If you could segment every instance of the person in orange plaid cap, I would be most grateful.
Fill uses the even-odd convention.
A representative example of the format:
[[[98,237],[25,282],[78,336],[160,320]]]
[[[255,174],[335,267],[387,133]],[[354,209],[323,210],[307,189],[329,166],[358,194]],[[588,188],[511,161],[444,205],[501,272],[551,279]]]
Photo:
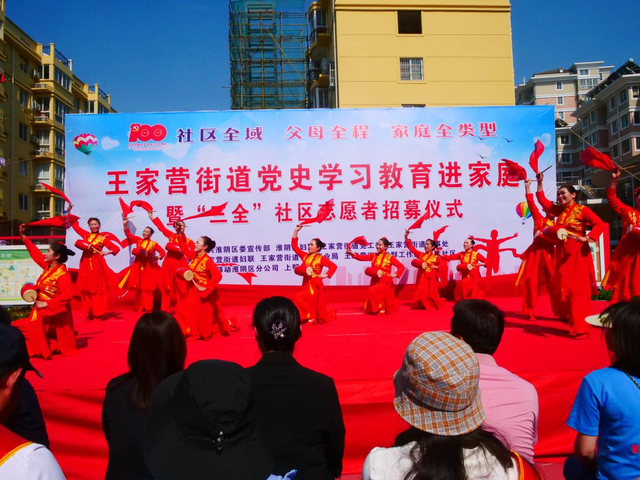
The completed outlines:
[[[411,425],[410,429],[400,434],[396,440],[396,446],[391,448],[374,448],[365,459],[362,475],[362,480],[401,480],[407,478],[465,478],[469,480],[491,479],[496,480],[541,479],[534,468],[515,453],[508,450],[494,434],[481,429],[485,414],[482,407],[479,385],[479,366],[473,350],[464,342],[445,332],[426,332],[414,339],[406,350],[402,366],[394,376],[395,392],[394,406],[398,414]]]
[[[72,281],[65,264],[69,255],[76,255],[62,243],[52,243],[44,256],[25,234],[25,224],[19,226],[19,233],[33,261],[44,270],[36,282],[37,298],[29,316],[15,321],[13,325],[21,330],[26,340],[28,350],[30,357],[40,357],[50,361],[53,353],[61,353],[65,356],[71,356],[78,352],[70,303],[74,295]]]
[[[376,242],[376,253],[372,253],[364,255],[354,253],[349,246],[346,251],[351,257],[359,261],[370,261],[372,266],[365,270],[366,275],[371,276],[371,281],[369,291],[369,296],[365,304],[364,312],[368,314],[377,314],[382,315],[395,312],[399,310],[398,302],[394,292],[393,279],[401,277],[405,271],[405,266],[386,250],[391,244],[387,237],[383,237]],[[395,267],[395,273],[392,272],[392,267]]]
[[[612,303],[620,301],[630,301],[635,297],[640,297],[640,187],[636,188],[633,195],[636,208],[631,207],[623,203],[616,195],[616,189],[622,171],[618,168],[612,175],[611,181],[606,191],[608,204],[622,219],[622,236],[612,256],[608,270],[602,283],[603,287],[612,289]]]
[[[335,319],[335,311],[327,309],[326,297],[323,279],[332,277],[337,269],[337,265],[320,253],[326,244],[318,238],[312,239],[308,245],[308,253],[299,248],[298,235],[303,225],[299,224],[294,231],[291,242],[292,249],[302,261],[301,265],[296,268],[296,273],[300,272],[303,277],[303,290],[295,295],[293,300],[300,313],[301,323],[326,323]],[[321,272],[325,268],[327,269],[326,273]]]
[[[412,265],[418,269],[418,276],[416,289],[413,301],[414,306],[418,308],[421,307],[431,311],[437,310],[445,304],[446,300],[440,297],[439,288],[444,285],[444,279],[446,279],[447,267],[446,263],[437,253],[438,246],[437,243],[438,232],[434,232],[434,239],[428,238],[425,243],[424,252],[420,252],[413,244],[409,238],[410,230],[405,230],[405,242],[407,247],[416,258],[412,261]]]

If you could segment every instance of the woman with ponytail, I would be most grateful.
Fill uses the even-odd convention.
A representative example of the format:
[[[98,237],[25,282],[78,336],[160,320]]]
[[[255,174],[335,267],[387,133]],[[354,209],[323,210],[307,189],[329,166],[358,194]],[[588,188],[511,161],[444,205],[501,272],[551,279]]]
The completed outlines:
[[[371,281],[369,291],[369,296],[365,304],[364,312],[368,314],[377,314],[382,315],[395,312],[399,310],[398,302],[395,296],[393,285],[393,279],[400,277],[405,273],[405,267],[394,256],[387,252],[390,242],[386,237],[383,237],[376,242],[376,253],[372,253],[363,255],[354,253],[349,247],[346,252],[353,258],[359,261],[370,261],[372,266],[365,270],[365,274],[371,277]],[[395,267],[395,273],[391,270]]]
[[[65,356],[70,356],[78,352],[73,321],[70,305],[74,295],[71,277],[65,265],[69,255],[76,255],[62,243],[52,243],[44,256],[25,234],[25,224],[19,226],[19,233],[33,261],[44,270],[38,279],[35,286],[37,297],[29,317],[18,320],[12,324],[18,328],[24,333],[30,357],[42,357],[47,360],[51,359],[53,353],[61,353]]]
[[[298,234],[303,225],[296,225],[291,242],[292,248],[303,262],[295,271],[303,276],[303,290],[294,296],[294,301],[300,313],[302,323],[325,323],[335,319],[335,311],[327,309],[326,297],[323,279],[332,277],[338,267],[325,256],[319,253],[326,245],[318,238],[312,239],[308,245],[308,253],[299,248]],[[323,274],[323,268],[327,268],[327,272]]]

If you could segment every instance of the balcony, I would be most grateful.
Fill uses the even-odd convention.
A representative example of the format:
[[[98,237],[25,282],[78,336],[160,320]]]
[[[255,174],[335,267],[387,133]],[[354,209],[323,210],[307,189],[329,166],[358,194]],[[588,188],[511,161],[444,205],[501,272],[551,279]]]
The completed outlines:
[[[31,186],[31,190],[35,193],[51,193],[50,191],[43,186],[40,182],[43,182],[47,184],[51,184],[49,178],[38,178],[36,183],[35,184]]]
[[[38,125],[50,125],[53,123],[50,117],[50,116],[49,112],[40,112],[35,115],[34,120],[35,124]]]
[[[49,145],[40,145],[40,148],[37,149],[32,152],[33,157],[45,157],[50,159],[54,158],[54,153],[50,150]]]
[[[333,63],[329,63],[327,58],[320,62],[309,61],[308,79],[309,85],[313,87],[328,88],[326,87],[335,86],[333,81],[335,72],[333,67]]]
[[[317,25],[311,29],[310,35],[309,42],[312,48],[319,45],[328,45],[330,39],[329,30],[328,26],[324,25]]]
[[[53,91],[53,87],[50,83],[46,83],[38,82],[40,83],[36,83],[32,88],[32,91],[36,93],[39,92],[51,92]]]

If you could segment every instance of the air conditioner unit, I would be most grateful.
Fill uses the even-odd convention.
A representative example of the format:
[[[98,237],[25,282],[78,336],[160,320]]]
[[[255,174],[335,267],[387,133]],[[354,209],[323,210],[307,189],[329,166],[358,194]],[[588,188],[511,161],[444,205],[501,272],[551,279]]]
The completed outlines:
[[[32,76],[33,77],[39,79],[40,77],[40,71],[37,69],[33,69],[31,74]]]

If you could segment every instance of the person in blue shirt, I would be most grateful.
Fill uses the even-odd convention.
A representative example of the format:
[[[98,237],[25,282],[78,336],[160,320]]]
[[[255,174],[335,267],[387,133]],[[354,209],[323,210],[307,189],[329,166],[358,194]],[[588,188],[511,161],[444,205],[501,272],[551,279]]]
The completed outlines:
[[[619,302],[607,308],[596,320],[605,330],[605,339],[612,356],[612,366],[591,372],[583,379],[567,422],[568,426],[577,431],[573,455],[565,461],[564,474],[567,480],[611,479],[620,480],[634,480],[640,477],[640,302]]]

